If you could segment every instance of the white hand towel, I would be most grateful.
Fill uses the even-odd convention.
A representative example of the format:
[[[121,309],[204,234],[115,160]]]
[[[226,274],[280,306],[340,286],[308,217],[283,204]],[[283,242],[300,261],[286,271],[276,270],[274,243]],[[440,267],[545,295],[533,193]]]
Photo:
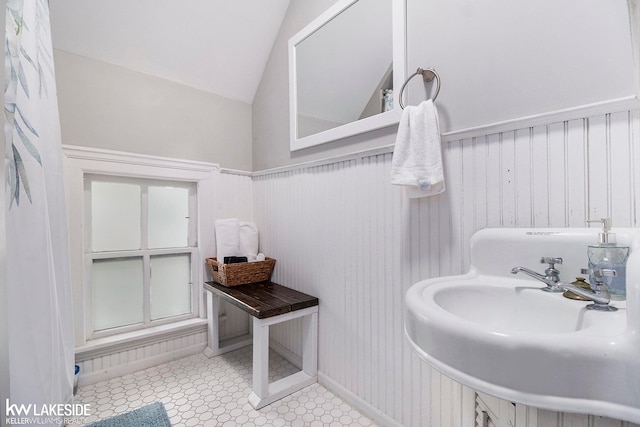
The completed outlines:
[[[246,256],[249,258],[254,258],[258,254],[259,242],[259,233],[257,225],[253,223],[240,221],[239,228],[240,233],[239,238],[239,248],[240,256]]]
[[[218,262],[223,263],[224,261],[224,257],[231,256],[240,256],[239,250],[240,246],[240,233],[239,220],[236,218],[231,218],[227,219],[215,220],[215,226],[217,257]]]
[[[391,178],[391,183],[406,186],[408,197],[413,198],[435,195],[444,192],[445,187],[442,163],[441,143],[437,111],[435,106],[430,99],[417,106],[407,106],[403,112],[400,122],[392,159]]]

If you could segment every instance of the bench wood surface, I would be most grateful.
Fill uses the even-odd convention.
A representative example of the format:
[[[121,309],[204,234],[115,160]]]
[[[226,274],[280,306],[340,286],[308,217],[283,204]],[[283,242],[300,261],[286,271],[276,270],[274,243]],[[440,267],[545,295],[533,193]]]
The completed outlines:
[[[221,296],[225,300],[238,307],[252,316],[261,319],[267,318],[294,311],[318,305],[318,298],[306,294],[270,281],[240,285],[231,287],[227,287],[214,282],[205,282],[205,287]]]

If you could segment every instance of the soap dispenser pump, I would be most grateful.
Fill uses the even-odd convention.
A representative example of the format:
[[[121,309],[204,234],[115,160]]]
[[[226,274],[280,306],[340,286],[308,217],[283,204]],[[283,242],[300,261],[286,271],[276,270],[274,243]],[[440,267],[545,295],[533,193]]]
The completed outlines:
[[[603,218],[599,220],[589,220],[588,223],[599,222],[602,224],[602,230],[598,235],[598,244],[588,246],[588,251],[589,267],[591,270],[598,269],[611,269],[616,271],[615,276],[606,278],[605,284],[608,285],[612,300],[622,300],[626,299],[626,263],[629,253],[629,247],[617,245],[615,233],[611,233],[612,223],[611,218]],[[589,280],[593,285],[595,278],[590,276]]]

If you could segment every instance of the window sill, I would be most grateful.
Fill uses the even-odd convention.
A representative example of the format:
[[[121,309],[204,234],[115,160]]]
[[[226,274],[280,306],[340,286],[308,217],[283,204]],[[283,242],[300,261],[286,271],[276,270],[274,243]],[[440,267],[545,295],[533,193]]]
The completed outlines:
[[[91,340],[86,343],[75,348],[75,358],[77,363],[86,360],[126,350],[137,348],[160,341],[179,337],[189,335],[199,330],[207,331],[207,319],[196,318],[135,331],[107,337]]]

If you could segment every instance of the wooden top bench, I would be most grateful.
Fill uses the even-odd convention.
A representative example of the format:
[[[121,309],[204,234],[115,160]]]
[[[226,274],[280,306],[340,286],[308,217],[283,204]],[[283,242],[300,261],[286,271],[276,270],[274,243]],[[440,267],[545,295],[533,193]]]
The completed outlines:
[[[286,287],[270,281],[240,285],[231,287],[227,287],[214,282],[204,282],[205,289],[215,292],[225,300],[238,307],[252,316],[261,319],[267,318],[294,311],[318,305],[318,298],[309,295]]]
[[[318,313],[318,298],[306,294],[269,281],[228,287],[213,282],[205,282],[204,286],[207,296],[208,344],[205,355],[212,357],[231,351],[246,345],[253,344],[253,386],[248,401],[256,410],[317,381]],[[269,326],[299,318],[302,318],[302,370],[269,384]],[[221,344],[219,334],[219,306],[222,299],[253,316],[252,327],[253,336],[248,339],[243,336],[225,340],[225,345]]]

